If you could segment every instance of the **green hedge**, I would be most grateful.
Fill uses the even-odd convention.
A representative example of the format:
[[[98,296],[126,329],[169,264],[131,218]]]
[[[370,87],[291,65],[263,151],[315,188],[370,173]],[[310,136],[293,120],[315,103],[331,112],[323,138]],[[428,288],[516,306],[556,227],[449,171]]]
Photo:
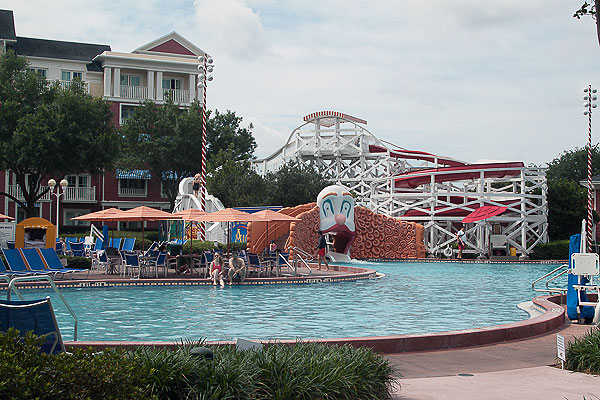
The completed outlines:
[[[207,359],[191,354],[191,349],[201,343],[181,345],[175,350],[142,347],[132,351],[109,349],[95,353],[90,350],[75,350],[73,354],[46,355],[38,353],[40,340],[30,334],[21,342],[16,331],[12,330],[0,337],[0,398],[21,399],[37,398],[43,399],[259,399],[389,399],[394,382],[392,366],[382,356],[367,348],[356,349],[349,346],[337,346],[312,343],[299,343],[295,345],[271,345],[260,351],[239,351],[232,347],[213,347],[214,359]]]
[[[539,244],[535,247],[534,252],[530,256],[531,259],[544,260],[550,259],[551,260],[564,260],[568,259],[569,253],[569,240],[560,240],[547,243]]]
[[[66,256],[64,257],[67,261],[67,267],[70,268],[90,269],[91,268],[92,260],[88,258],[82,257]]]
[[[600,328],[596,327],[590,329],[586,334],[579,338],[575,338],[573,342],[569,342],[565,351],[566,359],[566,368],[573,371],[588,373],[598,375],[600,374]]]

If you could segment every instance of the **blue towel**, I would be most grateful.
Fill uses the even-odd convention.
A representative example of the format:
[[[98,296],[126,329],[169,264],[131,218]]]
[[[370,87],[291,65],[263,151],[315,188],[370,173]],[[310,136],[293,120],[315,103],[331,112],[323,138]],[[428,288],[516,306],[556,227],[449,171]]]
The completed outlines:
[[[587,294],[583,291],[580,292],[580,298],[577,297],[577,292],[573,287],[573,285],[588,283],[588,279],[582,276],[579,282],[580,277],[576,275],[568,274],[567,301],[567,317],[572,320],[577,320],[579,317],[577,310],[580,301],[587,301]],[[572,268],[571,262],[571,254],[580,252],[580,243],[581,239],[580,234],[570,236],[569,257],[569,268]],[[594,308],[590,306],[584,306],[581,310],[581,318],[592,321],[591,320],[594,316]]]

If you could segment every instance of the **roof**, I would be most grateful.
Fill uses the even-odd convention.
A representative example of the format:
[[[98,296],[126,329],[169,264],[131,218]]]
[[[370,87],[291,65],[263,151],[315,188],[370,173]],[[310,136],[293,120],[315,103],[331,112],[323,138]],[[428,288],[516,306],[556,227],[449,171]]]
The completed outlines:
[[[144,179],[148,180],[151,179],[151,175],[150,171],[146,170],[130,170],[117,169],[116,171],[116,175],[117,179]]]
[[[93,58],[105,51],[111,51],[110,45],[93,44],[52,40],[41,39],[21,37],[16,37],[17,41],[14,45],[14,49],[17,54],[21,56],[27,56],[70,60],[83,61],[88,63],[88,71],[102,71],[101,65],[97,62],[92,62]]]
[[[13,40],[17,40],[15,32],[13,12],[10,10],[0,10],[0,39]]]

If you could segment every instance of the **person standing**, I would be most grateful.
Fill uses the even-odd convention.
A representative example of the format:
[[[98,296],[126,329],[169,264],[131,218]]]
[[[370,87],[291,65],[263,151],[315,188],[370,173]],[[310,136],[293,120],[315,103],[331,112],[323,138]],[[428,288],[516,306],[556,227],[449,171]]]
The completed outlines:
[[[461,226],[461,227],[457,233],[456,238],[458,245],[458,253],[457,257],[458,259],[462,259],[462,253],[465,247],[465,235],[464,226]]]
[[[327,245],[324,233],[320,230],[318,232],[319,236],[318,245],[317,247],[318,251],[317,255],[318,259],[318,270],[321,270],[321,262],[323,261],[327,269],[325,270],[329,271],[329,266],[327,260],[325,256],[327,247]]]
[[[201,174],[200,173],[196,173],[198,174],[194,175],[193,182],[193,186],[194,196],[197,197],[200,189]]]

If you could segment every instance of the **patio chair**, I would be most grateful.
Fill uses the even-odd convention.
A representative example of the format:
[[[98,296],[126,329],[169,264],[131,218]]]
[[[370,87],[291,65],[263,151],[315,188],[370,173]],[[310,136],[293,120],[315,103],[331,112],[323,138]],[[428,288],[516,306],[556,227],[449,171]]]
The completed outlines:
[[[122,259],[120,253],[116,248],[112,247],[108,247],[104,252],[108,260],[108,266],[107,273],[123,272],[125,271],[121,268],[122,271],[119,271],[119,267],[123,265]]]
[[[150,255],[149,252],[152,251],[156,251],[159,247],[159,243],[155,241],[154,241],[146,251],[144,252],[144,256],[148,256]]]
[[[120,250],[121,246],[122,238],[113,238],[110,240],[109,247],[113,247],[117,249],[118,250]]]
[[[141,264],[137,253],[131,253],[127,252],[129,253],[125,253],[125,260],[124,269],[126,274],[132,272],[132,278],[136,278],[132,271],[133,269],[138,271],[137,275],[137,279],[139,279],[141,275],[141,272],[143,268],[143,264]]]
[[[15,249],[15,241],[9,241],[5,242],[7,243],[7,248],[10,249]]]
[[[64,246],[62,242],[62,241],[59,240],[61,239],[57,239],[55,244],[55,248],[56,252],[62,255],[64,254]]]
[[[260,258],[257,254],[249,253],[248,254],[248,266],[255,271],[256,271],[258,278],[264,272],[268,274],[270,273],[270,265],[265,264]]]
[[[11,272],[17,272],[22,273],[25,275],[47,275],[51,272],[41,272],[31,271],[28,267],[19,250],[20,249],[2,249],[3,254]]]
[[[53,271],[57,271],[57,273],[67,274],[67,273],[71,274],[71,280],[73,277],[73,273],[78,272],[88,272],[89,275],[90,270],[85,269],[73,268],[68,268],[63,265],[55,250],[51,248],[40,248],[36,250],[38,250],[40,255],[43,259],[48,269]]]
[[[204,252],[202,255],[200,266],[202,268],[204,268],[204,277],[208,277],[208,275],[210,271],[210,265],[212,262],[214,258],[214,254],[211,252]]]
[[[65,352],[65,348],[56,319],[51,302],[50,297],[44,299],[36,300],[14,300],[8,301],[4,300],[0,300],[0,331],[7,332],[9,328],[13,328],[18,329],[22,338],[26,332],[32,331],[36,335],[44,336],[44,340],[41,346],[41,351],[48,354],[52,354]]]
[[[100,268],[103,267],[105,268],[105,271],[108,271],[108,257],[106,256],[106,252],[102,250],[100,250],[92,253],[92,259],[91,270],[96,270],[100,273]]]
[[[73,243],[77,243],[79,240],[79,238],[75,237],[66,237],[65,240],[65,250],[66,252],[70,252],[71,250],[71,244]]]
[[[163,268],[164,270],[164,276],[167,277],[167,252],[166,251],[162,252],[159,252],[154,260],[149,260],[147,263],[148,268],[154,268],[155,270],[155,276],[158,277],[158,268]]]
[[[84,257],[85,253],[84,242],[70,242],[70,253],[72,256],[79,257]]]
[[[103,240],[102,240],[99,238],[97,238],[95,242],[94,248],[93,250],[95,251],[104,250],[103,247]]]
[[[128,251],[132,251],[134,250],[135,240],[137,239],[133,238],[125,238],[123,242],[121,250]]]

